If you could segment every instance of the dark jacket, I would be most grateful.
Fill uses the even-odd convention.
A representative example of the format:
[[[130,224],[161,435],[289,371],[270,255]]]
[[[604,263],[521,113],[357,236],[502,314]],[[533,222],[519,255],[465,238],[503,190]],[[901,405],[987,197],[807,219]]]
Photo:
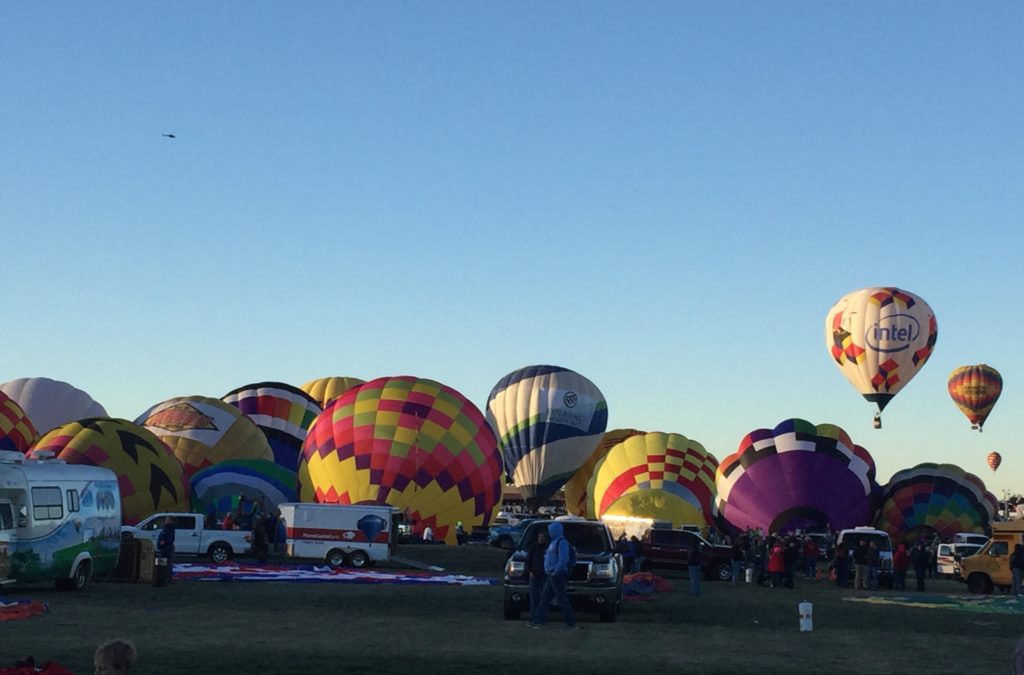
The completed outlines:
[[[173,525],[168,523],[164,525],[158,536],[157,543],[157,551],[166,556],[174,553],[175,543],[175,529]]]
[[[1014,552],[1010,555],[1009,562],[1010,569],[1024,569],[1024,552],[1020,545],[1016,545]]]
[[[535,542],[530,548],[527,555],[526,564],[526,570],[531,578],[543,579],[547,577],[545,570],[545,554],[548,546],[547,542],[543,544]]]
[[[868,564],[868,547],[866,543],[862,545],[858,544],[853,553],[854,563],[858,565],[864,565]]]
[[[701,563],[701,546],[700,542],[693,538],[690,543],[688,550],[687,549],[686,561],[689,566],[699,566]]]

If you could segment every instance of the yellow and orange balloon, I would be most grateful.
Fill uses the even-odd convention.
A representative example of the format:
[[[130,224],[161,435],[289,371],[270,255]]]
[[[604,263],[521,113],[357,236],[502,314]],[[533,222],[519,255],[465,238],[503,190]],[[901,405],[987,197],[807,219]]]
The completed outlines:
[[[957,367],[949,377],[947,387],[954,404],[961,410],[971,423],[971,428],[981,432],[984,424],[1001,394],[1003,382],[1000,374],[996,369],[984,364]]]

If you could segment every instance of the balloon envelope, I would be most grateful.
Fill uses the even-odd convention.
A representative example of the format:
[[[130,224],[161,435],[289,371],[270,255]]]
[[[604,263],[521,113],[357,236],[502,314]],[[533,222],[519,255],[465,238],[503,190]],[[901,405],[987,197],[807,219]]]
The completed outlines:
[[[388,504],[404,510],[418,533],[429,525],[437,538],[456,544],[456,524],[461,520],[467,527],[487,525],[500,507],[502,466],[493,433],[478,408],[455,390],[432,380],[405,376],[376,379],[351,389],[334,400],[312,424],[304,446],[300,477],[303,490],[310,491],[318,502],[346,504]]]
[[[40,433],[74,420],[107,416],[105,409],[85,392],[65,382],[42,377],[19,379],[0,384],[0,390],[16,401]]]
[[[854,445],[844,430],[832,424],[815,425],[802,419],[790,419],[782,422],[773,429],[756,429],[740,442],[738,450],[721,461],[716,476],[718,508],[725,520],[739,529],[761,528],[764,533],[791,531],[800,528],[828,526],[835,530],[871,524],[875,489],[875,465],[870,455],[864,448]]]
[[[652,432],[628,436],[610,449],[597,464],[588,487],[596,517],[611,515],[639,517],[671,521],[674,528],[693,524],[703,530],[713,522],[717,460],[698,443],[679,434]]]
[[[609,450],[620,442],[631,436],[644,433],[634,429],[615,429],[605,433],[595,449],[581,467],[574,473],[572,478],[565,484],[565,502],[567,511],[571,514],[594,518],[594,511],[592,502],[589,498],[588,485],[598,462],[607,454]]]
[[[144,426],[167,444],[181,462],[188,477],[201,469],[225,460],[240,459],[257,459],[273,461],[273,453],[263,433],[236,408],[218,399],[200,396],[190,396],[171,399],[153,406],[138,417],[134,423]]]
[[[912,538],[923,531],[934,531],[946,541],[959,532],[987,533],[998,507],[997,498],[988,492],[980,478],[954,465],[946,464],[924,463],[896,473],[884,488],[882,504],[876,526],[888,532],[895,543]]]
[[[122,499],[122,516],[125,524],[132,525],[159,511],[189,511],[189,486],[181,464],[168,446],[148,430],[127,420],[107,418],[91,418],[65,424],[48,432],[33,448],[33,452],[48,451],[70,464],[84,464],[108,468],[117,475]]]
[[[24,453],[28,451],[32,444],[38,440],[39,436],[32,422],[18,403],[4,393],[0,391],[0,451],[10,451]]]
[[[997,452],[991,452],[987,457],[987,464],[994,473],[998,469],[1001,463],[1002,459],[1001,454]]]
[[[937,323],[933,312],[925,301],[912,293],[893,287],[873,287],[855,291],[841,298],[830,310],[825,320],[825,343],[834,361],[842,373],[865,399],[876,404],[880,413],[888,403],[921,369],[932,353],[937,337]]]
[[[223,401],[237,408],[263,432],[272,450],[276,463],[293,473],[297,471],[301,447],[306,437],[309,427],[321,410],[320,406],[305,392],[293,386],[278,382],[264,382],[239,387],[222,397]]]
[[[220,517],[237,509],[241,496],[254,503],[262,503],[265,510],[275,510],[280,503],[296,501],[296,483],[295,474],[274,462],[265,460],[226,460],[195,472],[191,478],[194,509],[211,517]]]
[[[299,388],[316,401],[321,408],[325,408],[329,403],[349,389],[364,383],[364,380],[358,378],[337,376],[319,378],[305,383]]]
[[[999,372],[986,364],[957,367],[949,377],[947,387],[952,400],[971,423],[972,427],[980,431],[1002,392],[1002,378]]]
[[[592,454],[606,429],[608,414],[606,401],[598,388],[588,379],[572,370],[555,366],[539,365],[519,369],[503,377],[493,388],[488,398],[487,418],[498,437],[506,472],[532,508],[540,506],[568,481]]]

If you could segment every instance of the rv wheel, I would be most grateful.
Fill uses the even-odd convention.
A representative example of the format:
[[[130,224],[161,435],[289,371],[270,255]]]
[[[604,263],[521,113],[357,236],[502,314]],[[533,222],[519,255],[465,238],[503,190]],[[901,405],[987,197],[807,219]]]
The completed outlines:
[[[335,549],[330,551],[326,557],[326,561],[331,568],[340,568],[346,566],[347,562],[347,558],[344,552],[337,549]]]
[[[91,565],[89,561],[83,560],[75,569],[70,579],[60,579],[55,581],[56,588],[61,591],[81,591],[87,587],[91,579]]]
[[[370,561],[368,556],[365,551],[357,550],[350,553],[350,561],[353,568],[363,568],[367,566]]]

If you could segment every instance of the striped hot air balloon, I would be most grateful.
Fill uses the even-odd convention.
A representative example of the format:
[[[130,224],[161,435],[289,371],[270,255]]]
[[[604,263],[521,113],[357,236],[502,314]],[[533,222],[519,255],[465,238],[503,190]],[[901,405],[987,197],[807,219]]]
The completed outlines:
[[[294,473],[297,469],[302,445],[312,422],[321,411],[320,405],[309,395],[301,389],[279,382],[261,382],[237,388],[222,397],[223,401],[237,408],[263,432],[273,452],[275,461],[282,467]]]
[[[989,453],[986,460],[988,465],[990,469],[994,472],[998,469],[1001,464],[1002,458],[1000,453],[994,451]]]
[[[972,428],[981,432],[984,424],[1001,394],[1003,382],[1000,374],[996,369],[984,364],[957,367],[949,376],[947,388],[954,403],[969,420]]]
[[[567,511],[575,515],[593,517],[593,505],[587,488],[597,463],[607,454],[610,449],[622,441],[631,436],[644,433],[634,429],[616,429],[606,432],[603,436],[597,447],[590,456],[565,485],[565,502]]]

